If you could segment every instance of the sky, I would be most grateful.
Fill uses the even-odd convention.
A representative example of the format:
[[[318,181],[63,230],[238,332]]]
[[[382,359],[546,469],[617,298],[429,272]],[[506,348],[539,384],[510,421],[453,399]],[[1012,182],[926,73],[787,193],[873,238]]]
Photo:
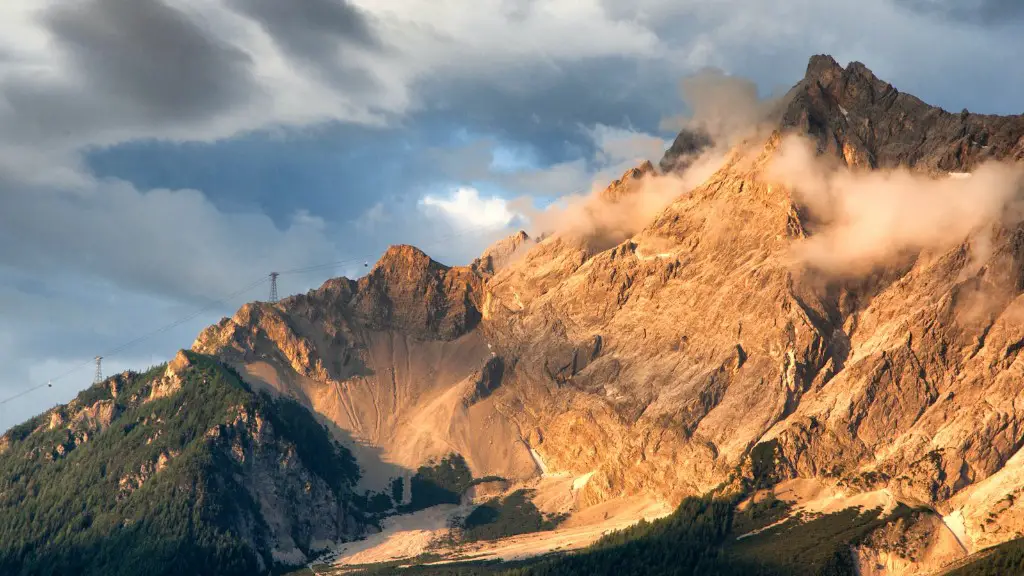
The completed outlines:
[[[843,64],[858,60],[898,88],[949,110],[1021,114],[1024,72],[1014,60],[1024,49],[1024,4],[1014,0],[862,0],[856,3],[827,0],[473,0],[5,0],[0,3],[0,363],[0,400],[43,386],[0,405],[0,430],[69,399],[92,382],[92,357],[103,354],[105,374],[157,365],[190,345],[200,330],[248,301],[267,298],[269,271],[312,268],[278,278],[281,294],[304,292],[337,275],[362,276],[389,244],[413,243],[444,264],[466,264],[492,241],[529,224],[509,200],[525,197],[540,205],[607,181],[643,159],[656,160],[674,136],[664,120],[694,112],[679,92],[681,80],[708,68],[751,81],[762,95],[778,94],[800,80],[811,54],[828,53]]]

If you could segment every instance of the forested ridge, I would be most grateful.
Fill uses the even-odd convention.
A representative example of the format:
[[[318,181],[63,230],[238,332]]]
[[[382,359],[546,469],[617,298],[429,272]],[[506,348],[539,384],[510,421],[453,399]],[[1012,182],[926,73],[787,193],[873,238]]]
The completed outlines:
[[[0,443],[0,574],[14,576],[44,574],[92,575],[253,574],[270,571],[274,565],[267,524],[230,451],[238,445],[248,450],[254,439],[239,433],[238,420],[263,419],[277,442],[291,447],[306,472],[323,480],[342,502],[360,473],[351,454],[335,442],[310,413],[293,401],[255,393],[233,371],[204,356],[188,353],[189,366],[179,373],[180,387],[168,395],[152,394],[167,366],[116,376],[81,393],[76,400],[12,428]]]

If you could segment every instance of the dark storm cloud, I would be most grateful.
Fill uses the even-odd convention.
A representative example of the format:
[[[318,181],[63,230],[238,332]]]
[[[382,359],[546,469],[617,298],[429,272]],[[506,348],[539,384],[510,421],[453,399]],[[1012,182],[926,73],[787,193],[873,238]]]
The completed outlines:
[[[281,45],[298,54],[317,61],[340,41],[352,42],[370,46],[378,45],[378,40],[372,31],[364,14],[345,0],[292,0],[288,2],[273,0],[230,0],[230,4],[236,9],[259,21]]]
[[[88,164],[100,176],[126,178],[141,189],[159,187],[207,190],[211,201],[222,210],[262,210],[282,226],[294,211],[303,207],[335,224],[356,218],[380,200],[414,202],[425,192],[484,180],[515,187],[517,193],[532,191],[559,195],[578,191],[581,175],[598,150],[589,130],[598,124],[630,127],[639,132],[657,133],[662,118],[680,113],[682,105],[678,92],[678,78],[616,59],[576,62],[548,72],[531,68],[508,72],[507,82],[530,90],[513,90],[479,79],[427,80],[415,88],[430,105],[406,117],[399,126],[383,128],[334,123],[311,130],[277,131],[272,135],[249,133],[242,138],[208,143],[175,144],[166,142],[131,143],[89,153]],[[544,183],[497,177],[488,170],[493,151],[499,147],[524,152],[539,168],[579,161],[581,168],[565,165],[546,174]],[[456,132],[463,132],[469,140],[456,138]]]
[[[199,191],[155,189],[142,193],[127,183],[114,180],[95,181],[73,190],[21,184],[0,172],[0,266],[24,271],[26,275],[44,278],[65,273],[76,273],[94,277],[125,290],[192,303],[206,303],[266,274],[267,270],[279,267],[317,264],[334,259],[336,250],[321,221],[302,211],[294,213],[281,227],[259,212],[223,213]]]
[[[428,106],[405,117],[400,125],[384,128],[334,123],[311,130],[275,131],[273,135],[250,133],[241,138],[208,143],[175,144],[166,142],[131,143],[93,152],[88,157],[89,165],[100,177],[123,177],[142,189],[157,187],[204,189],[221,210],[262,210],[282,226],[294,211],[303,207],[335,224],[356,218],[380,200],[414,202],[425,192],[477,181],[497,180],[488,167],[496,146],[525,152],[540,168],[577,161],[584,165],[578,171],[567,165],[546,174],[544,183],[501,179],[500,185],[517,185],[549,195],[577,192],[581,174],[598,149],[588,130],[599,124],[630,127],[639,132],[657,133],[661,119],[681,112],[677,76],[624,59],[604,58],[564,64],[555,70],[534,65],[506,71],[502,85],[480,78],[446,79],[428,78],[415,87]],[[457,139],[455,132],[465,132],[469,141]]]
[[[250,86],[250,57],[243,52],[211,38],[184,14],[158,0],[93,0],[59,5],[46,15],[45,22],[62,48],[77,63],[79,73],[93,86],[122,102],[126,100],[145,110],[147,117],[158,119],[190,119],[215,113],[245,98]]]
[[[381,42],[373,30],[364,13],[344,0],[290,0],[286,2],[279,0],[229,0],[229,4],[237,11],[256,21],[289,55],[312,65],[341,83],[348,89],[366,88],[376,84],[372,75],[364,69],[354,67],[344,60],[344,48],[356,45],[364,48],[381,49]]]
[[[658,132],[661,117],[680,112],[680,103],[676,87],[677,79],[660,68],[624,58],[592,58],[555,67],[537,64],[508,71],[499,86],[489,79],[427,79],[417,86],[418,93],[431,105],[417,116],[424,122],[464,126],[471,132],[488,135],[502,141],[527,145],[535,151],[541,164],[551,164],[594,155],[594,143],[584,129],[599,124],[628,127],[641,132]]]
[[[1024,19],[1024,3],[1020,0],[896,0],[897,4],[917,12],[955,22],[966,22],[988,26],[994,26],[1016,24]]]
[[[341,123],[333,123],[314,130],[290,130],[268,133],[251,133],[242,138],[224,140],[212,143],[174,143],[154,141],[128,144],[94,151],[87,156],[88,166],[100,177],[115,177],[129,180],[140,189],[160,188],[204,190],[216,208],[226,212],[253,211],[266,213],[281,228],[287,227],[290,216],[302,208],[333,223],[346,222],[357,217],[383,198],[415,193],[417,185],[431,182],[437,173],[430,166],[401,154],[403,147],[422,149],[444,135],[413,123],[403,128],[377,128]]]

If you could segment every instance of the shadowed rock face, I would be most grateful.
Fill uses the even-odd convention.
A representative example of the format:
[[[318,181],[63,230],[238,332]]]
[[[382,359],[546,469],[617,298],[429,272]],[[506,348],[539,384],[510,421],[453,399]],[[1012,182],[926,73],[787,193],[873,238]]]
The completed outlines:
[[[904,167],[927,174],[971,171],[987,160],[1020,160],[1024,155],[1024,118],[948,113],[898,91],[857,62],[843,68],[828,56],[815,56],[804,78],[780,101],[772,137],[734,152],[719,171],[692,191],[685,190],[640,232],[605,251],[557,234],[534,244],[523,232],[498,243],[469,268],[446,268],[410,246],[395,247],[359,282],[339,279],[275,306],[253,304],[200,335],[195,349],[218,354],[258,380],[303,399],[340,430],[381,448],[383,460],[407,469],[452,447],[465,454],[474,474],[524,478],[538,473],[528,449],[542,457],[547,470],[589,477],[578,497],[581,505],[643,492],[673,499],[709,490],[735,473],[750,474],[749,451],[767,445],[773,477],[817,477],[852,490],[885,488],[908,503],[924,502],[964,517],[967,549],[1008,539],[1024,524],[1018,489],[1024,469],[1015,457],[1024,440],[1023,364],[1016,360],[1023,346],[1024,229],[995,226],[991,250],[983,263],[973,262],[967,241],[944,253],[921,253],[858,278],[836,281],[793,264],[792,243],[811,234],[803,209],[786,188],[763,178],[786,132],[806,134],[817,142],[818,153],[858,170]],[[632,191],[631,182],[654,172],[650,163],[624,174],[598,197],[613,204]],[[685,133],[667,153],[662,168],[711,144]]]
[[[914,96],[900,92],[890,84],[878,78],[860,62],[852,62],[844,69],[832,57],[820,55],[810,59],[805,78],[787,95],[780,125],[809,134],[817,139],[820,153],[843,158],[849,165],[875,168],[912,167],[919,170],[946,172],[970,171],[986,160],[1021,160],[1024,156],[1024,116],[1006,117],[970,113],[966,109],[957,114],[930,106]]]
[[[480,317],[477,307],[480,291],[480,278],[466,268],[448,268],[430,259],[426,254],[411,246],[393,246],[387,251],[368,276],[360,280],[352,304],[356,316],[364,327],[380,330],[395,330],[409,335],[426,338],[435,337],[446,340],[457,338],[475,327]]]
[[[670,147],[659,162],[659,166],[663,172],[678,171],[685,170],[703,152],[714,144],[710,136],[704,132],[691,130],[682,130],[676,137]]]

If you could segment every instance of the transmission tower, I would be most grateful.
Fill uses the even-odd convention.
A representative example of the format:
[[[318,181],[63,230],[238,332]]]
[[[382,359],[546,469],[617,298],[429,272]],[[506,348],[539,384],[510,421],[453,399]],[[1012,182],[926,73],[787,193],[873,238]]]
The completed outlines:
[[[94,384],[98,384],[102,382],[103,378],[101,364],[102,357],[98,355],[95,359],[95,367]]]
[[[270,275],[271,284],[270,289],[270,302],[274,303],[278,302],[277,277],[280,275],[276,272],[272,272]]]

